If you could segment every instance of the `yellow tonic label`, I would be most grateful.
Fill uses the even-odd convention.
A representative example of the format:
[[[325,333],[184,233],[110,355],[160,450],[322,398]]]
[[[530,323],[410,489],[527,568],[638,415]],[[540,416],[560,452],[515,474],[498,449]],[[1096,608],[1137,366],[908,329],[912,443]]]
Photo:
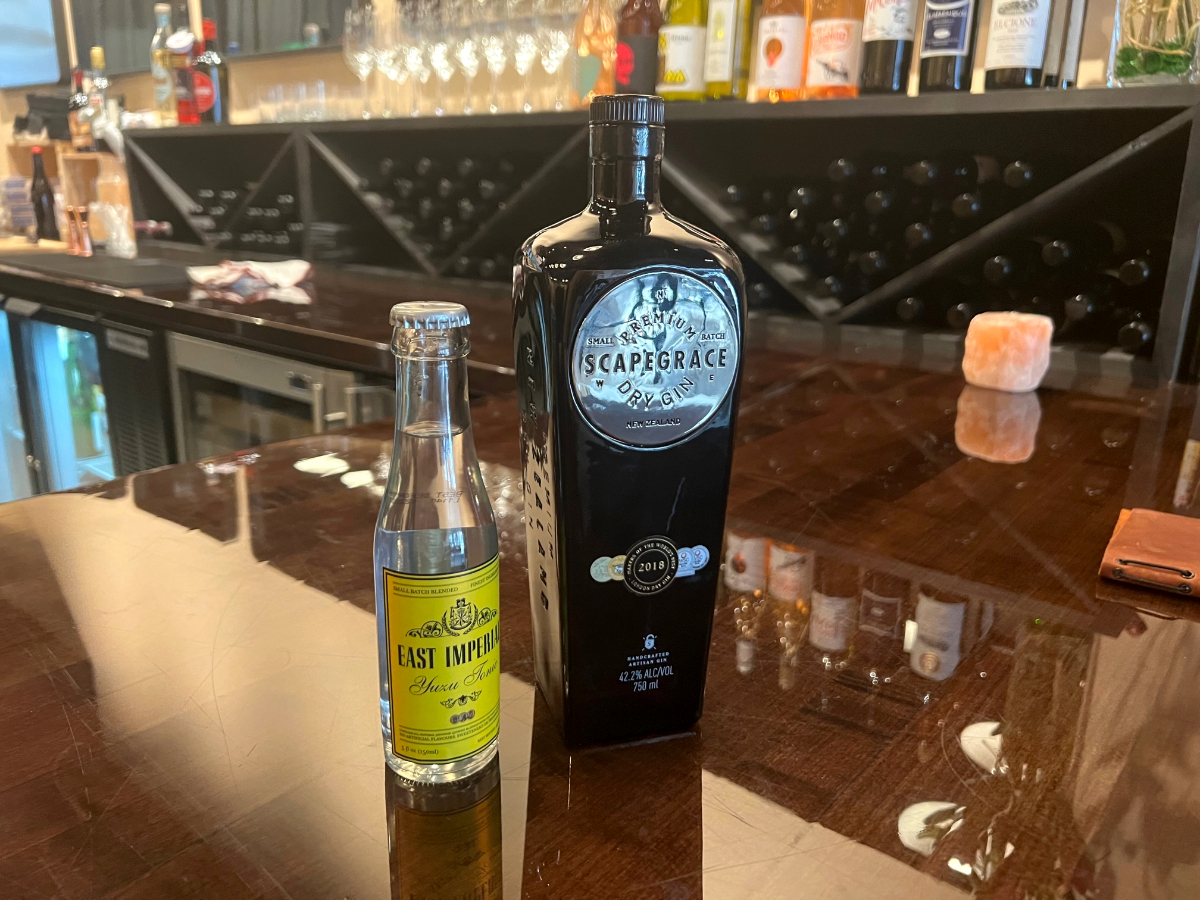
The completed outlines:
[[[393,752],[402,759],[423,763],[444,763],[466,758],[485,747],[498,735],[500,662],[498,640],[499,584],[499,557],[471,570],[445,575],[415,575],[383,569],[387,641],[389,650],[388,670]]]

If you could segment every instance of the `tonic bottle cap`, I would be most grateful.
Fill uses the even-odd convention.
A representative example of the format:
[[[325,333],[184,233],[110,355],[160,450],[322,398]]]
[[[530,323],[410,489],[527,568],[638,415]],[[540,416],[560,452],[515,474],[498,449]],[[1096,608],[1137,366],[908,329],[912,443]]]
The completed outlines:
[[[655,95],[625,94],[627,95],[604,95],[595,97],[590,104],[590,123],[594,125],[618,124],[649,126],[662,126],[665,122],[665,104],[663,98]]]
[[[391,324],[396,328],[426,330],[445,330],[467,326],[470,322],[469,313],[465,306],[456,303],[439,301],[416,301],[397,304],[392,307],[390,315]]]

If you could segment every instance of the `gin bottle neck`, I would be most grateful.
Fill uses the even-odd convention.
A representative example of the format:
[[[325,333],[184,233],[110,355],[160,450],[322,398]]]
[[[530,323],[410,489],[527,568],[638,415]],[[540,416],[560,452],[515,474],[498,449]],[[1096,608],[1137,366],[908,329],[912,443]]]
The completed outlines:
[[[606,231],[612,230],[616,236],[631,230],[641,234],[646,228],[646,217],[661,212],[660,190],[663,131],[662,127],[620,125],[592,125],[590,129],[591,201],[589,209],[605,223]]]

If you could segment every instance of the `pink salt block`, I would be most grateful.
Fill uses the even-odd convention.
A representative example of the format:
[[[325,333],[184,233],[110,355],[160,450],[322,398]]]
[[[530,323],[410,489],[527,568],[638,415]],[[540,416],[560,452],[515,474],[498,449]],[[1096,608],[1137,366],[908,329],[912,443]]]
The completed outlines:
[[[1035,392],[1013,393],[966,385],[958,398],[955,426],[955,439],[958,449],[964,454],[991,462],[1004,463],[1020,463],[1029,460],[1034,452],[1041,412],[1039,398]]]
[[[1051,338],[1054,328],[1053,321],[1047,316],[1015,312],[985,312],[972,317],[968,328],[962,365],[965,378],[971,385],[1013,392],[1031,391],[1037,388],[1049,367]]]

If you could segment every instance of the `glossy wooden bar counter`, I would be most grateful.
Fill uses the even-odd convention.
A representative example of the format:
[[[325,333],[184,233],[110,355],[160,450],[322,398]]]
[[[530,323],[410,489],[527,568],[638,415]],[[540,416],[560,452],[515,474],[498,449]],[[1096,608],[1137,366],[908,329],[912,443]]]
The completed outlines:
[[[1099,583],[1095,571],[1120,507],[1134,504],[1194,514],[1195,466],[1182,465],[1195,407],[1191,388],[1042,393],[1035,454],[1025,464],[1003,465],[965,456],[955,445],[959,377],[760,353],[748,363],[728,523],[737,534],[786,542],[972,598],[975,641],[946,681],[922,679],[899,648],[874,686],[857,658],[827,672],[805,638],[804,606],[723,591],[717,602],[705,713],[694,734],[636,746],[567,753],[533,684],[514,400],[502,395],[474,408],[478,446],[501,528],[503,715],[499,769],[452,813],[443,798],[408,794],[385,774],[380,745],[370,543],[390,435],[382,429],[307,439],[218,460],[143,473],[86,493],[51,495],[0,507],[0,897],[9,898],[555,898],[877,898],[1008,897],[1182,898],[1200,896],[1200,628],[1194,603]],[[1003,762],[965,751],[959,734],[974,722],[1002,722]],[[314,474],[309,460],[325,453],[345,462],[346,473]]]

